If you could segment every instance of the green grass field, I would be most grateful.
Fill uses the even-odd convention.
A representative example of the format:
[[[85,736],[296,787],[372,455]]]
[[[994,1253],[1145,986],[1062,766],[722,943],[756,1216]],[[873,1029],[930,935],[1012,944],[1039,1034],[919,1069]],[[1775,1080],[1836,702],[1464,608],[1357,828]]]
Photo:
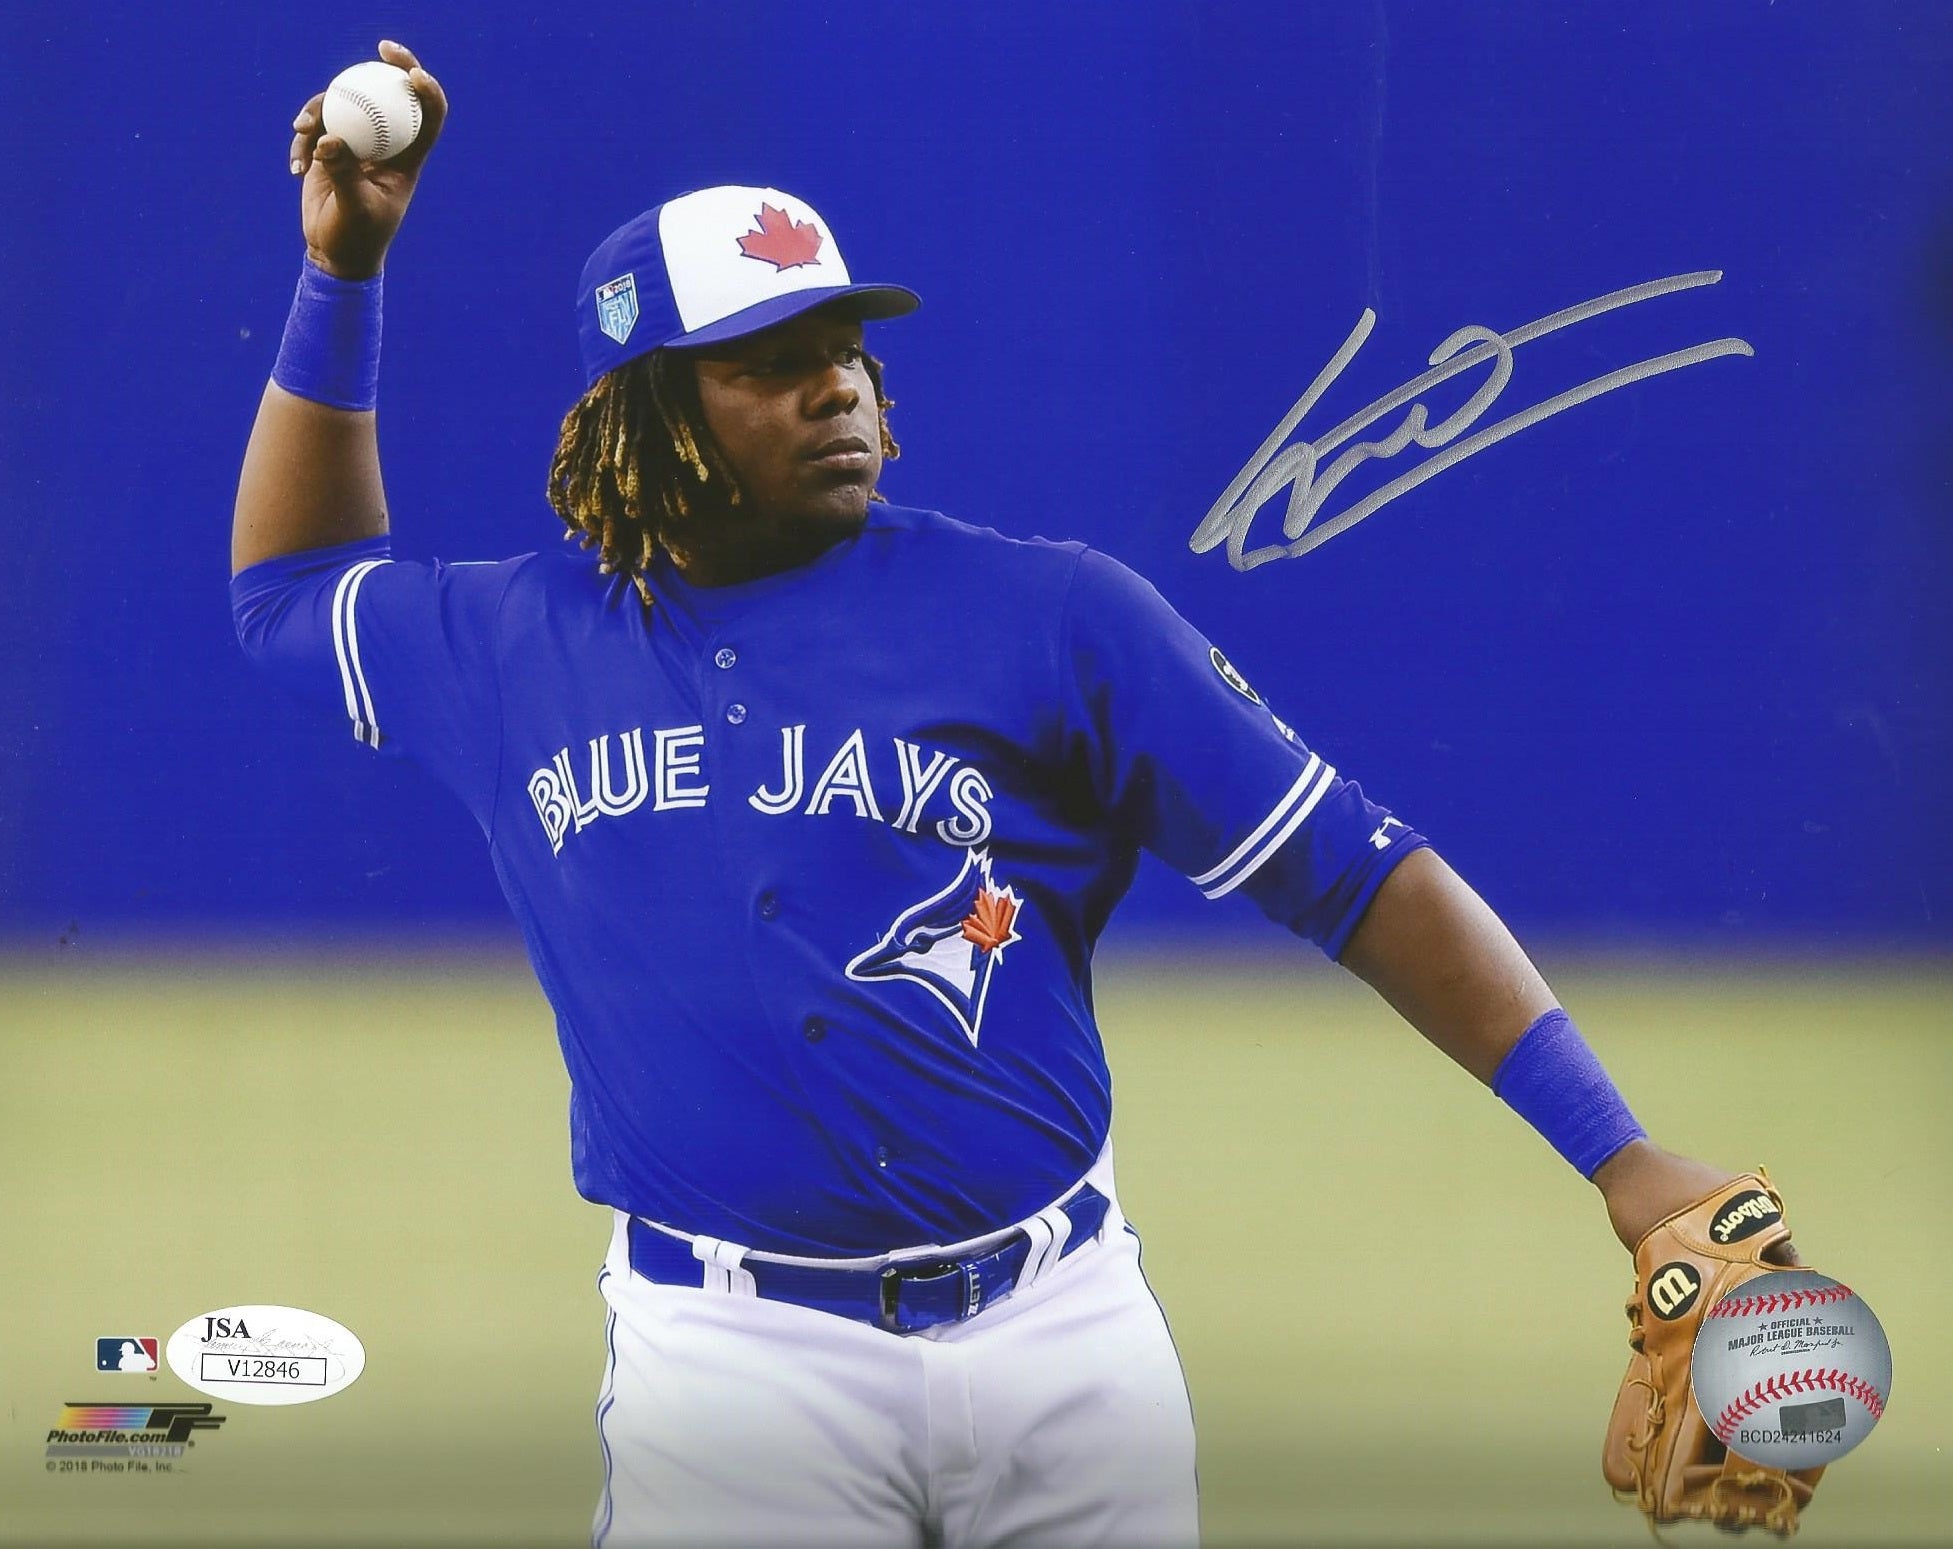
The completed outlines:
[[[564,1119],[567,1088],[543,999],[519,961],[372,960],[354,952],[301,969],[181,956],[108,964],[77,955],[0,963],[0,1232],[6,1272],[0,1279],[0,1544],[584,1544],[601,1472],[591,1413],[603,1362],[601,1303],[593,1286],[609,1220],[570,1189]],[[1506,1110],[1347,978],[1299,954],[1294,969],[1102,965],[1098,997],[1115,1079],[1120,1192],[1184,1358],[1197,1417],[1207,1544],[1647,1544],[1646,1529],[1598,1478],[1599,1439],[1623,1363],[1628,1266],[1591,1191]],[[1953,977],[1936,967],[1670,969],[1543,964],[1657,1139],[1736,1169],[1768,1162],[1812,1266],[1849,1280],[1880,1314],[1895,1349],[1894,1400],[1876,1435],[1828,1475],[1798,1542],[1808,1546],[1945,1543],[1953,1533],[1953,1365],[1943,1344],[1953,1252]],[[135,1403],[197,1397],[176,1379],[96,1375],[97,1335],[168,1333],[201,1311],[250,1301],[298,1305],[339,1319],[365,1342],[367,1371],[344,1395],[292,1409],[236,1407],[173,1477],[47,1474],[44,1437],[62,1402]],[[1728,1543],[1705,1528],[1673,1541]]]

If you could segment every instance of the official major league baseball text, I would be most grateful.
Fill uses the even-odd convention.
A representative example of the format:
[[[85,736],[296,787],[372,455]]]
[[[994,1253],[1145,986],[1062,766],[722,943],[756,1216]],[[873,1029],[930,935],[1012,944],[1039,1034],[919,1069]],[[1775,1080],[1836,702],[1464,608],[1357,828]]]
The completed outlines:
[[[1718,1438],[1732,1451],[1758,1462],[1785,1468],[1813,1468],[1834,1462],[1862,1442],[1883,1414],[1893,1379],[1890,1348],[1878,1319],[1851,1288],[1813,1271],[1783,1271],[1748,1281],[1712,1306],[1697,1334],[1693,1363],[1696,1404]]]

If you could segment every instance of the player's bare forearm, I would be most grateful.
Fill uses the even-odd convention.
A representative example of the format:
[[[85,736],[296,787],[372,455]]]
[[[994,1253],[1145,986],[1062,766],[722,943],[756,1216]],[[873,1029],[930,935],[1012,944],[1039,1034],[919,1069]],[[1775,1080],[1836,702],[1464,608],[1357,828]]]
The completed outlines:
[[[1401,861],[1377,891],[1339,961],[1365,981],[1426,1038],[1488,1086],[1502,1058],[1533,1021],[1556,1005],[1555,996],[1501,920],[1434,851],[1420,848]]]
[[[338,409],[295,396],[271,382],[266,388],[246,451],[236,499],[232,538],[232,573],[280,555],[346,542],[388,531],[374,413]]]
[[[1557,1005],[1555,997],[1503,922],[1445,862],[1429,849],[1407,855],[1379,889],[1339,961],[1366,981],[1426,1038],[1488,1086],[1505,1055],[1537,1018]],[[1650,1228],[1737,1177],[1728,1170],[1667,1151],[1645,1138],[1631,1141],[1594,1171],[1591,1180],[1604,1197],[1613,1230],[1630,1252]],[[1795,1262],[1794,1252],[1785,1245],[1784,1262]]]

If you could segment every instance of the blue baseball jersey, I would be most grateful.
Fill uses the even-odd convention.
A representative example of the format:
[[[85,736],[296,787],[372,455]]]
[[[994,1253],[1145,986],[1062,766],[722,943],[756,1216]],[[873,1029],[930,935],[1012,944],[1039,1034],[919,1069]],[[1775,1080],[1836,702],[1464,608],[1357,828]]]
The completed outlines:
[[[570,1076],[574,1181],[589,1200],[770,1252],[849,1256],[970,1237],[1022,1220],[1068,1188],[1098,1156],[1110,1126],[1110,1080],[1092,1005],[1092,949],[1147,847],[1215,898],[1237,890],[1334,957],[1392,865],[1424,842],[1280,721],[1222,655],[1134,572],[1085,545],[1010,538],[930,512],[874,503],[864,528],[804,566],[731,587],[697,588],[661,558],[648,574],[654,608],[587,551],[565,548],[479,565],[392,561],[386,537],[280,557],[236,575],[231,592],[240,640],[253,658],[297,689],[339,705],[361,743],[420,762],[474,813],[555,1021]]]

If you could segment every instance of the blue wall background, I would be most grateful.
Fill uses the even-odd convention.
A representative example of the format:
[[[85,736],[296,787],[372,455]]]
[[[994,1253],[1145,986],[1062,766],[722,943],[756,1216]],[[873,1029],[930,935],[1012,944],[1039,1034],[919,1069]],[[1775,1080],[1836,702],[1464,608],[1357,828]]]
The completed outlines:
[[[495,558],[559,541],[540,490],[557,423],[578,389],[569,296],[584,255],[613,226],[672,192],[721,181],[779,184],[827,214],[856,273],[917,287],[925,310],[879,329],[905,455],[884,480],[890,495],[1019,533],[1089,539],[1148,574],[1315,746],[1418,824],[1521,930],[1732,947],[1948,941],[1950,361],[1953,357],[1953,10],[1934,3],[1131,5],[398,6],[394,7],[317,17],[298,7],[9,5],[0,21],[0,242],[6,326],[0,488],[13,555],[0,583],[0,930],[24,946],[206,928],[255,940],[400,925],[507,928],[477,829],[428,778],[381,761],[256,678],[233,643],[225,589],[234,476],[303,251],[284,153],[295,108],[384,35],[407,41],[446,85],[455,111],[390,260],[381,432],[399,554]],[[1428,352],[1465,323],[1504,330],[1624,286],[1712,268],[1722,282],[1625,309],[1526,346],[1485,424],[1631,361],[1730,335],[1755,349],[1631,386],[1542,423],[1443,473],[1314,551],[1242,574],[1187,545],[1195,524],[1369,307],[1377,329],[1301,433],[1324,429],[1424,369]],[[1131,927],[1236,926],[1250,905],[1215,906],[1152,866],[1122,916]],[[1005,596],[913,649],[947,658],[1024,621]],[[1416,450],[1353,473],[1325,515],[1430,455]],[[1485,379],[1481,370],[1429,395],[1435,422]]]

